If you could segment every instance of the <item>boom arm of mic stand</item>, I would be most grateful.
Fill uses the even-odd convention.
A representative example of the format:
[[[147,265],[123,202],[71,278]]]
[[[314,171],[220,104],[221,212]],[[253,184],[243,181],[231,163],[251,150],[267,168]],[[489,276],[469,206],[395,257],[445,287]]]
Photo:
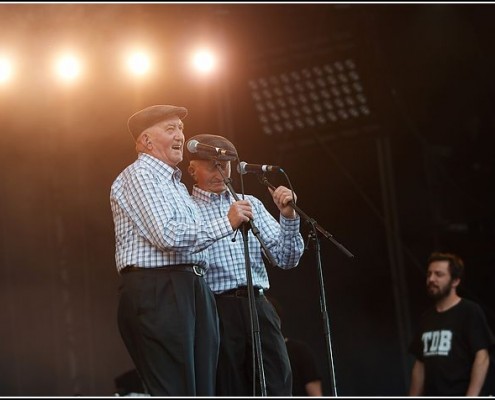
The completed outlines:
[[[354,258],[353,254],[341,244],[328,232],[312,218],[311,218],[295,204],[292,199],[288,204],[307,222],[311,224],[314,227],[324,236],[337,246],[340,250],[350,258]],[[259,175],[259,179],[261,183],[275,191],[276,187],[270,183],[264,175]]]

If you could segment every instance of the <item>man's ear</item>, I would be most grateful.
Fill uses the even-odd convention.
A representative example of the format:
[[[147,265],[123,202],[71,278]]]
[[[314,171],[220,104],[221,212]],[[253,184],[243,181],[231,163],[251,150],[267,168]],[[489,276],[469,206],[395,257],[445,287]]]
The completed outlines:
[[[456,288],[457,290],[457,288],[460,284],[461,283],[461,279],[459,278],[457,278],[453,280],[452,283],[452,287]]]
[[[136,151],[141,152],[147,152],[152,149],[152,145],[148,134],[147,133],[143,133],[137,138],[136,143]]]
[[[190,164],[187,169],[189,174],[190,174],[191,177],[195,178],[195,170],[194,166]]]
[[[148,149],[151,149],[152,147],[152,142],[151,137],[149,133],[145,132],[144,134],[143,132],[143,142]]]

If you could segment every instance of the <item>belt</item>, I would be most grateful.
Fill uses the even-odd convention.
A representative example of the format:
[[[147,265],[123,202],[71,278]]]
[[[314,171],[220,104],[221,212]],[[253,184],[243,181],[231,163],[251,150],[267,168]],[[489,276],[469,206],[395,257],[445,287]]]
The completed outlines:
[[[221,293],[215,294],[216,297],[248,297],[248,288],[245,286],[241,287],[240,287],[226,291]],[[263,289],[258,287],[254,287],[253,290],[255,297],[263,296],[264,295],[264,291]]]
[[[191,272],[198,276],[204,276],[206,272],[205,268],[198,265],[192,264],[178,264],[174,265],[159,267],[145,268],[132,266],[128,266],[124,268],[119,272],[124,273],[143,271],[170,272],[175,271],[180,271]]]

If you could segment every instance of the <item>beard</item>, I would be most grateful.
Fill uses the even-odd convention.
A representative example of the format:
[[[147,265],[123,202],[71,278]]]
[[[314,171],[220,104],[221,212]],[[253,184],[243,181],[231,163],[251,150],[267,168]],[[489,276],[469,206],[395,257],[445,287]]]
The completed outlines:
[[[443,287],[438,287],[433,285],[429,285],[427,288],[427,293],[429,297],[436,301],[437,301],[441,300],[445,298],[450,294],[452,287],[452,279],[448,284]]]

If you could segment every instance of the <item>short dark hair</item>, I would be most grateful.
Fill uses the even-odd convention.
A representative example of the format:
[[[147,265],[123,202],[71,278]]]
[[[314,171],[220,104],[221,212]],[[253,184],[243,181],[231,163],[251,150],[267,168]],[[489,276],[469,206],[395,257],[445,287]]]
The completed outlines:
[[[449,266],[449,270],[452,279],[462,279],[464,276],[464,263],[462,259],[457,255],[453,253],[441,252],[433,252],[428,259],[427,265],[429,266],[432,262],[439,261],[447,261]]]

